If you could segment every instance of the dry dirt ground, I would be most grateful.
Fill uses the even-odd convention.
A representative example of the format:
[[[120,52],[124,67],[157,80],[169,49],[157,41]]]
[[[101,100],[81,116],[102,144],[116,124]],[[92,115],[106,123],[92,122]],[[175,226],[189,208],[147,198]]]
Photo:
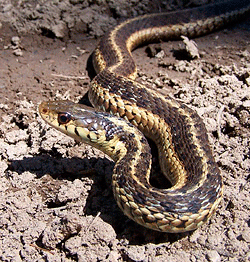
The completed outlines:
[[[175,261],[249,261],[249,229],[250,225],[249,208],[249,112],[250,108],[249,85],[249,19],[224,30],[196,39],[201,58],[190,61],[182,56],[184,46],[181,41],[150,45],[149,49],[157,54],[147,55],[146,47],[139,48],[133,53],[139,69],[139,81],[146,82],[164,94],[169,94],[196,110],[205,122],[213,151],[224,180],[224,197],[216,213],[208,223],[194,232],[179,234],[155,233],[136,224],[123,215],[117,206],[113,197],[111,187],[111,178],[113,162],[104,155],[91,147],[77,143],[49,127],[42,121],[37,112],[37,106],[42,100],[59,99],[68,99],[78,102],[88,90],[89,79],[86,68],[88,58],[96,45],[99,37],[122,18],[134,16],[148,12],[168,10],[177,9],[196,5],[196,1],[191,1],[189,5],[183,5],[181,1],[173,1],[158,3],[158,1],[97,1],[65,0],[61,1],[5,0],[0,3],[0,152],[0,261]]]

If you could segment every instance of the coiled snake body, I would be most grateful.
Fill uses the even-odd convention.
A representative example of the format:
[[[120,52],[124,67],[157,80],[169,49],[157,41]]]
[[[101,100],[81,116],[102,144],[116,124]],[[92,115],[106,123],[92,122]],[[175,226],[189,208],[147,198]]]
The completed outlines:
[[[115,198],[119,206],[127,216],[143,226],[159,231],[170,232],[183,232],[195,229],[207,221],[214,212],[222,197],[222,177],[210,149],[205,127],[201,119],[193,110],[169,97],[165,97],[135,81],[136,73],[136,66],[131,55],[131,50],[144,43],[162,40],[177,39],[182,35],[193,37],[205,34],[223,27],[226,23],[234,21],[249,9],[249,1],[232,1],[216,5],[210,5],[178,12],[146,15],[123,22],[105,35],[93,54],[93,62],[97,75],[92,81],[89,93],[89,99],[95,108],[110,114],[97,112],[90,108],[68,101],[46,102],[40,103],[39,112],[43,119],[56,128],[78,140],[95,146],[110,156],[116,162],[112,179],[112,187]],[[151,163],[150,147],[142,133],[157,144],[161,170],[172,184],[170,189],[159,189],[152,186],[149,182]]]

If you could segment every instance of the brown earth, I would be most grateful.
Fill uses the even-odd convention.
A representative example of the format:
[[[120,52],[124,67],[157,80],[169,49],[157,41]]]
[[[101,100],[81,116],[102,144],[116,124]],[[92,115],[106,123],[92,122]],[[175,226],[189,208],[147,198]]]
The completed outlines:
[[[208,223],[195,231],[181,234],[168,234],[151,231],[136,224],[123,215],[117,206],[112,194],[111,181],[113,162],[103,154],[88,146],[80,144],[50,128],[42,121],[37,112],[37,106],[41,101],[53,99],[68,99],[78,102],[88,90],[89,79],[86,68],[88,58],[98,42],[94,37],[99,37],[110,27],[114,26],[119,19],[153,11],[163,11],[163,6],[156,1],[151,2],[123,1],[72,1],[16,1],[4,0],[0,5],[0,122],[0,260],[5,261],[182,261],[249,261],[250,238],[249,233],[250,222],[249,211],[250,202],[249,177],[249,115],[250,106],[249,85],[249,21],[247,20],[219,32],[196,39],[200,58],[192,60],[182,58],[184,46],[181,41],[151,45],[147,48],[158,54],[148,57],[145,46],[133,52],[138,67],[139,75],[138,80],[149,84],[164,94],[168,94],[185,103],[198,112],[205,122],[213,151],[224,180],[224,197],[216,213]],[[166,10],[184,8],[183,3],[170,2]],[[192,1],[187,7],[195,5],[197,1]],[[18,35],[20,39],[11,39]]]

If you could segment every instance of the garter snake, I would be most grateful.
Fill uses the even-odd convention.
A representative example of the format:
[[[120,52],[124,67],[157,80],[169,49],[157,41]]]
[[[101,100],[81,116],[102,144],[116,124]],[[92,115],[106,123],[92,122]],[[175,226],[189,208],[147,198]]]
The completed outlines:
[[[59,130],[80,141],[93,145],[107,154],[116,162],[113,173],[112,182],[113,193],[119,206],[127,216],[141,225],[156,230],[166,232],[183,232],[195,229],[207,221],[215,211],[222,197],[223,189],[222,177],[213,156],[210,148],[206,130],[202,120],[196,113],[187,106],[157,92],[135,81],[137,72],[135,63],[132,58],[131,51],[141,44],[163,40],[178,39],[183,35],[189,37],[195,37],[206,34],[223,27],[227,23],[234,21],[249,11],[249,1],[230,1],[177,12],[154,14],[137,17],[121,23],[103,37],[93,54],[93,64],[97,74],[92,81],[89,93],[89,99],[97,111],[104,111],[108,113],[96,112],[91,108],[68,101],[42,102],[39,107],[40,114],[44,120]],[[149,182],[149,178],[151,166],[151,154],[149,145],[143,134],[157,145],[161,170],[170,181],[173,187],[166,189],[159,189],[152,186]]]

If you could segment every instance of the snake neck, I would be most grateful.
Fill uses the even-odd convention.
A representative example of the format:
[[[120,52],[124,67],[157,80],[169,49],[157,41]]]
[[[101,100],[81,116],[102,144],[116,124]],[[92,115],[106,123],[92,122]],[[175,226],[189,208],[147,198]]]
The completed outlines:
[[[92,82],[92,86],[89,92],[89,98],[92,104],[101,111],[105,111],[126,119],[138,128],[149,138],[156,144],[158,149],[161,169],[163,173],[173,185],[173,189],[181,189],[185,192],[188,188],[194,188],[200,180],[202,184],[208,173],[216,166],[208,144],[208,140],[205,127],[196,113],[184,105],[181,105],[169,97],[165,98],[159,94],[135,82],[120,76],[118,76],[108,70],[104,70],[94,78]],[[200,159],[205,159],[205,156],[207,160],[204,164]],[[195,174],[202,174],[196,177]],[[219,175],[218,168],[216,174]],[[198,164],[193,165],[194,162]]]

